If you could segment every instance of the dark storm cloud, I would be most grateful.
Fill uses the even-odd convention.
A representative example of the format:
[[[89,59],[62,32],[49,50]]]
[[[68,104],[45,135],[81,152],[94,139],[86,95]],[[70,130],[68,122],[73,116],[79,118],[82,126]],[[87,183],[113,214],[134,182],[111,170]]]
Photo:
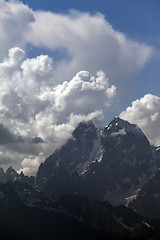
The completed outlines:
[[[12,163],[12,162],[11,158],[5,156],[1,156],[1,153],[0,155],[0,165],[4,165],[2,166],[7,165],[8,165]]]
[[[8,128],[7,128],[2,124],[0,124],[0,145],[3,145],[11,143],[23,142],[23,140],[21,136],[17,136],[11,133]]]

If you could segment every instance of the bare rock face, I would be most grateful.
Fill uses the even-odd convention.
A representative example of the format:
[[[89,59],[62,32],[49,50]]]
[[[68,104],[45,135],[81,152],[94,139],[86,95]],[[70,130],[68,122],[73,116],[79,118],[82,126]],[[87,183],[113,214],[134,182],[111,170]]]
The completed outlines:
[[[5,173],[2,167],[0,169],[0,183],[2,183],[3,182]]]
[[[138,188],[139,188],[152,176],[156,162],[152,147],[144,134],[137,125],[135,125],[116,117],[111,122],[108,126],[102,129],[96,128],[92,122],[92,121],[80,123],[71,136],[74,136],[66,142],[66,144],[56,151],[41,164],[37,173],[36,182],[39,188],[51,195],[54,199],[58,199],[65,193],[77,192],[88,197],[101,200],[107,200],[114,205],[125,203],[125,199],[130,196],[135,194]]]

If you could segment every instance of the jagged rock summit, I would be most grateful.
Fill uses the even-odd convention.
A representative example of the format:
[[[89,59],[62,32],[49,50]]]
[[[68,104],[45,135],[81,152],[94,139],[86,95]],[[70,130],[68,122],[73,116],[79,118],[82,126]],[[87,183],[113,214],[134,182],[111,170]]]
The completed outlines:
[[[15,182],[16,181],[20,182],[27,183],[33,186],[35,185],[35,177],[31,176],[29,177],[24,175],[22,171],[19,175],[11,166],[6,170],[6,173],[1,166],[0,171],[0,183],[7,183],[9,181]]]
[[[140,128],[135,124],[132,124],[127,121],[122,119],[117,116],[116,116],[106,128],[107,128],[108,131],[110,129],[111,131],[118,132],[121,130],[125,131],[124,132],[120,132],[125,134],[127,133],[131,133],[135,135],[140,135],[144,136],[144,134]]]
[[[57,199],[65,193],[77,192],[87,197],[110,201],[112,204],[117,205],[121,203],[125,203],[127,197],[136,194],[136,192],[152,175],[155,168],[155,156],[148,140],[144,134],[137,125],[128,122],[116,116],[106,128],[96,128],[92,121],[80,123],[74,131],[71,138],[61,148],[57,150],[42,163],[39,168],[36,179],[38,187],[49,194],[54,198]]]

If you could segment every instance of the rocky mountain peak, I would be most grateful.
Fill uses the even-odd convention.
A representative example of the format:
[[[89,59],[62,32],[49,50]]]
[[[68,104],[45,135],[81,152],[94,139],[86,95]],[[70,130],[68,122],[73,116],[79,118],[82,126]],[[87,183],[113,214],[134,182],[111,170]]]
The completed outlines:
[[[17,173],[12,167],[11,165],[6,171],[7,174],[13,173]]]
[[[116,116],[107,127],[103,129],[96,128],[92,121],[80,123],[72,133],[73,137],[66,142],[61,148],[48,157],[38,170],[36,180],[38,187],[48,193],[53,194],[53,198],[57,199],[65,193],[77,192],[85,196],[101,200],[107,200],[111,202],[115,205],[122,203],[125,203],[125,198],[135,194],[135,191],[143,185],[151,175],[155,163],[150,144],[146,137],[137,125],[128,122]]]
[[[4,171],[2,167],[0,167],[0,175],[4,175]]]
[[[84,122],[81,122],[73,132],[72,134],[75,139],[86,138],[89,140],[93,140],[94,139],[96,135],[97,129],[93,123],[92,121],[86,121],[88,122],[82,121]]]
[[[114,132],[119,132],[119,131],[123,133],[125,135],[127,133],[131,133],[135,135],[145,136],[144,135],[144,134],[141,130],[136,124],[132,124],[127,121],[120,118],[121,117],[116,116],[109,124],[106,128],[107,131],[111,132],[116,131]]]
[[[34,180],[35,180],[33,176],[29,177],[24,175],[22,171],[21,172],[19,175],[12,167],[9,167],[5,172],[1,166],[0,171],[0,183],[5,183],[9,181],[13,181],[13,182],[15,181],[27,183],[33,186],[34,186]]]
[[[6,181],[11,180],[13,181],[17,180],[18,176],[19,176],[17,172],[11,167],[10,167],[6,170],[5,179],[6,177]]]
[[[4,177],[5,173],[2,167],[0,167],[0,183],[3,182]]]

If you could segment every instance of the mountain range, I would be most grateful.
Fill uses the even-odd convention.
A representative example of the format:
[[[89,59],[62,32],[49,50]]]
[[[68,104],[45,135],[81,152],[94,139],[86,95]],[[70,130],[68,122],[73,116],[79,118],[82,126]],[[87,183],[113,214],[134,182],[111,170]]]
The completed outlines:
[[[117,117],[115,117],[110,124],[103,128],[96,128],[92,121],[85,122],[81,122],[73,132],[71,138],[44,161],[40,166],[35,177],[24,176],[22,172],[19,175],[11,166],[6,172],[0,167],[0,194],[1,228],[0,235],[7,239],[54,239],[51,237],[56,236],[55,239],[160,239],[160,233],[160,147],[152,146],[144,134],[138,126],[130,123]],[[11,231],[5,236],[8,227]],[[23,230],[18,231],[20,225]],[[29,230],[25,230],[27,224]]]

